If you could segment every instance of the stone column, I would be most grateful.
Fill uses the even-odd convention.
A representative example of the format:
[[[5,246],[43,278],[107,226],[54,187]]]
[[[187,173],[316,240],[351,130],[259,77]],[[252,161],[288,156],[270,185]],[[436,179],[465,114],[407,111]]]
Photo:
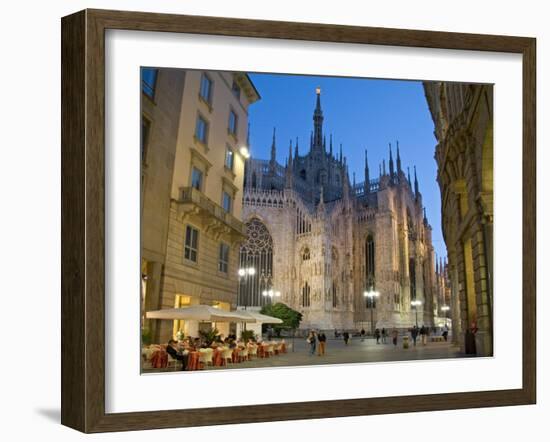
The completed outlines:
[[[487,262],[485,252],[486,246],[481,228],[476,233],[472,239],[473,244],[474,260],[477,313],[477,323],[478,331],[476,334],[476,353],[481,356],[491,356],[493,350],[492,321],[492,307],[490,297],[490,293],[489,282],[487,278]]]

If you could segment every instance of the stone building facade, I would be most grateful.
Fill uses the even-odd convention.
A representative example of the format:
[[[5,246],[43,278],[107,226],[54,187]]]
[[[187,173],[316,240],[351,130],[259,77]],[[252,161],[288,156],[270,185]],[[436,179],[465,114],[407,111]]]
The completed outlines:
[[[385,160],[376,178],[372,177],[365,150],[364,180],[359,183],[350,180],[347,161],[340,146],[338,154],[334,151],[332,136],[327,139],[323,131],[323,115],[320,90],[318,88],[313,116],[313,129],[307,152],[302,155],[297,142],[289,146],[287,163],[283,166],[276,161],[276,135],[274,131],[270,159],[265,160],[253,158],[247,161],[242,216],[247,228],[247,239],[241,248],[240,267],[254,266],[257,275],[240,283],[239,303],[251,306],[260,306],[276,300],[262,295],[270,290],[281,295],[278,300],[303,313],[301,328],[334,329],[356,329],[362,327],[410,328],[418,313],[419,324],[433,325],[434,315],[435,264],[430,225],[426,218],[415,170],[414,181],[403,171],[398,143],[395,162],[390,144],[387,171]],[[372,302],[363,295],[367,291],[376,291],[380,296]],[[411,305],[412,300],[422,301],[416,312]]]
[[[438,182],[441,189],[442,207],[442,228],[448,252],[448,272],[450,281],[453,322],[453,335],[463,350],[473,351],[482,356],[491,356],[493,352],[493,302],[492,283],[493,259],[493,85],[426,82],[424,88],[429,107],[435,126],[435,135],[438,141],[435,156],[438,167]]]
[[[248,107],[260,98],[248,75],[240,73],[167,69],[143,69],[142,74],[142,252],[142,295],[143,327],[151,333],[153,342],[165,342],[180,330],[187,335],[197,336],[200,323],[193,321],[146,320],[144,312],[160,309],[206,304],[229,311],[235,307],[238,287],[237,270],[240,244],[245,240],[245,227],[241,220],[243,194],[244,158],[248,132]],[[221,332],[228,334],[228,323],[216,325]]]

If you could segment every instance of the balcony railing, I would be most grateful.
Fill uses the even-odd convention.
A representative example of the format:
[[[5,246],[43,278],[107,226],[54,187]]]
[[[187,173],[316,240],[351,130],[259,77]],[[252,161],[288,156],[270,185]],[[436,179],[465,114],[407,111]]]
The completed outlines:
[[[209,216],[229,227],[237,233],[242,235],[246,235],[246,227],[241,221],[231,214],[225,211],[222,207],[215,203],[200,191],[192,187],[180,187],[180,197],[177,202],[183,209],[185,212],[185,206],[192,206],[195,208],[199,209],[200,214]]]

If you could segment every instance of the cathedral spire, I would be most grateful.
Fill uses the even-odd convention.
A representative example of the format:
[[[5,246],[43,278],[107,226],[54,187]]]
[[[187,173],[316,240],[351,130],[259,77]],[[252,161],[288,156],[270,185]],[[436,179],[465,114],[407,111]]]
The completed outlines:
[[[368,162],[367,149],[365,149],[365,167],[364,171],[365,187],[365,191],[366,193],[370,192],[370,178]]]
[[[271,151],[271,162],[274,163],[275,163],[276,159],[276,129],[274,126],[273,131],[273,133]]]
[[[386,166],[385,159],[383,159],[383,175],[386,175]]]
[[[316,98],[316,107],[313,115],[314,127],[313,146],[317,148],[322,147],[323,134],[322,133],[323,117],[323,113],[321,107],[321,98],[320,100],[321,92],[321,88],[317,86],[316,91],[317,100]]]
[[[410,169],[411,168],[407,167],[407,173],[409,186],[412,190],[412,186],[410,174]]]
[[[394,163],[392,154],[391,143],[389,143],[389,168],[390,178],[393,182],[394,172]]]
[[[289,149],[288,162],[289,166],[291,167],[293,162],[292,149],[292,139],[290,139]]]
[[[399,141],[396,141],[397,147],[397,172],[398,176],[400,175],[402,171],[400,154],[399,147]]]
[[[299,154],[298,137],[296,137],[295,151],[294,158],[297,159],[299,155]]]
[[[342,162],[343,157],[342,152],[342,145],[340,142],[340,145],[339,160],[341,164]]]
[[[423,210],[423,216],[424,216],[423,220],[425,225],[428,225],[428,221],[426,213],[426,207],[424,207]]]
[[[292,189],[293,179],[293,171],[292,173],[293,167],[292,146],[292,140],[290,140],[289,151],[287,167],[285,173],[285,187],[290,189],[291,187]]]
[[[419,187],[418,183],[416,170],[416,166],[414,166],[414,183],[415,195],[418,199],[419,193]]]
[[[333,155],[333,147],[332,136],[332,132],[330,135],[330,143],[329,147],[330,151],[329,151],[331,158]]]

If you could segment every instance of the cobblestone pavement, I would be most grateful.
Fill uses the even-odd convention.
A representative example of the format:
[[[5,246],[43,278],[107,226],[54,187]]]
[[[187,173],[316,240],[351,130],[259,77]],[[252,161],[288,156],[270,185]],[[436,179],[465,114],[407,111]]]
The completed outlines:
[[[230,364],[226,367],[208,367],[208,370],[233,369],[268,367],[277,367],[307,365],[336,364],[366,362],[399,361],[430,359],[441,359],[456,358],[466,356],[460,352],[458,347],[453,346],[450,342],[429,342],[425,347],[419,343],[415,347],[411,345],[407,350],[401,345],[395,348],[389,338],[386,344],[376,344],[375,339],[366,339],[362,342],[360,338],[352,339],[347,347],[342,340],[328,339],[325,356],[310,356],[308,350],[309,345],[301,338],[296,338],[294,344],[294,352],[291,347],[287,353],[264,359],[255,359],[237,364]],[[288,339],[286,343],[292,345],[292,339]]]
[[[309,347],[304,338],[296,338],[293,343],[292,338],[285,339],[289,348],[287,353],[264,359],[260,358],[221,367],[207,367],[207,370],[215,370],[299,366],[333,364],[419,360],[447,359],[472,356],[461,353],[458,347],[449,342],[430,342],[423,346],[418,339],[416,347],[411,344],[408,349],[404,349],[400,338],[397,348],[393,346],[389,337],[385,343],[376,344],[375,340],[367,337],[363,342],[359,337],[350,339],[350,344],[346,346],[342,339],[328,339],[325,356],[309,355]],[[150,373],[168,371],[165,369],[147,369],[144,373]]]
[[[429,342],[425,347],[418,342],[416,347],[410,345],[408,349],[404,349],[401,340],[395,349],[389,338],[386,344],[377,344],[374,339],[369,338],[362,341],[358,338],[352,339],[347,347],[342,340],[328,339],[325,356],[309,356],[308,345],[303,338],[296,338],[294,342],[294,352],[291,347],[287,353],[264,359],[255,359],[237,364],[230,364],[226,367],[208,367],[208,370],[273,367],[331,364],[375,362],[457,358],[466,356],[460,352],[458,347],[453,345],[449,342]],[[292,345],[291,337],[286,343]]]

